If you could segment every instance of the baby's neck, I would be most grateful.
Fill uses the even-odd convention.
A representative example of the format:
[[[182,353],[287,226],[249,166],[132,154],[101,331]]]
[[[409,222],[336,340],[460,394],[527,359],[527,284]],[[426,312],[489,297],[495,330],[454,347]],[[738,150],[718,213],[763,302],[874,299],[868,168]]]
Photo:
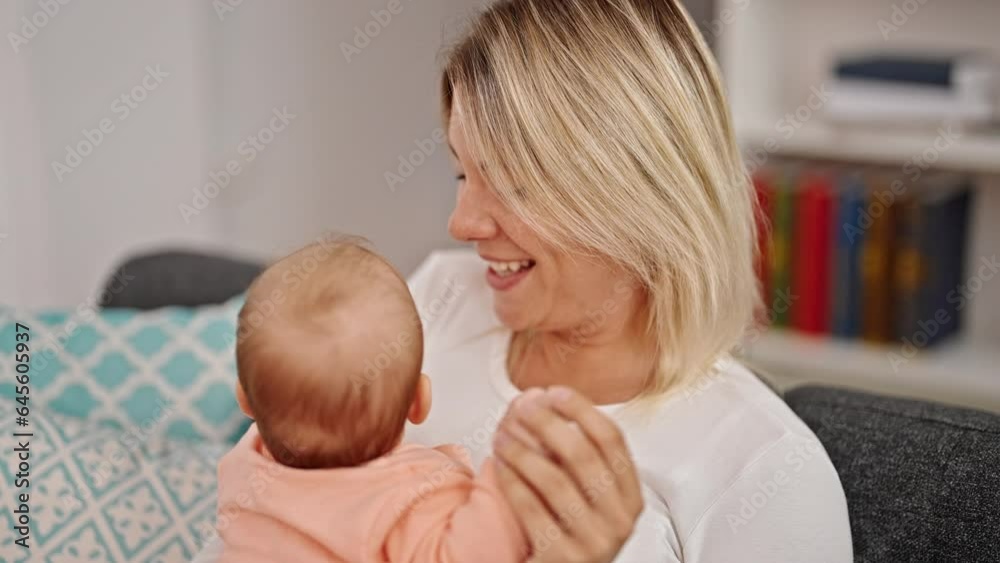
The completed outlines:
[[[285,466],[273,456],[265,444],[258,430],[258,434],[253,448],[266,460]],[[403,445],[403,431],[397,437],[389,451],[380,456],[357,465],[353,466],[322,467],[317,469],[333,469],[349,467],[357,467],[365,465],[385,456],[389,455],[394,452]]]

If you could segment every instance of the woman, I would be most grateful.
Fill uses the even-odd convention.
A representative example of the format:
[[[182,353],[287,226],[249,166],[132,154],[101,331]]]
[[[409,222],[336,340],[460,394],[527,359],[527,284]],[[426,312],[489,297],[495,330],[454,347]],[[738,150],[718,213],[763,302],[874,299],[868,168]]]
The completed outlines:
[[[503,0],[484,12],[449,56],[443,78],[443,110],[458,174],[457,202],[448,227],[453,238],[473,244],[477,252],[434,252],[410,281],[425,323],[425,369],[434,382],[436,404],[424,425],[408,429],[407,440],[428,444],[454,442],[466,445],[477,463],[489,454],[498,457],[503,490],[532,541],[535,562],[849,562],[853,556],[845,497],[832,464],[809,429],[764,385],[728,355],[752,320],[758,297],[754,274],[754,207],[715,65],[689,17],[674,0]]]

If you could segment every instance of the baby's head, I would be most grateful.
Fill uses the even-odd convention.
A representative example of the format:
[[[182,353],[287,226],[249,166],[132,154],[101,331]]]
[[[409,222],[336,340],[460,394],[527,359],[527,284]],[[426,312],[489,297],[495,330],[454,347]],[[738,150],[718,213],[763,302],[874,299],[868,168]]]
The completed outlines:
[[[297,468],[325,468],[357,466],[387,453],[399,443],[407,417],[414,423],[422,422],[430,407],[429,381],[421,374],[423,339],[418,312],[403,279],[390,264],[358,242],[347,238],[307,246],[272,265],[252,283],[240,315],[236,350],[239,379],[237,395],[244,411],[256,421],[264,445],[278,463]]]

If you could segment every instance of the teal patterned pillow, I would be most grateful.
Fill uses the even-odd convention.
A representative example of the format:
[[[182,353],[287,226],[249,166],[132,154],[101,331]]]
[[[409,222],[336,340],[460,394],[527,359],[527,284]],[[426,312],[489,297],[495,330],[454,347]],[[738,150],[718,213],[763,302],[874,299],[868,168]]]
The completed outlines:
[[[17,322],[30,328],[30,399],[32,407],[42,407],[53,413],[110,426],[133,433],[137,438],[162,437],[181,440],[231,442],[239,438],[250,423],[238,409],[233,390],[236,377],[234,349],[236,318],[244,296],[240,296],[220,305],[191,308],[167,308],[150,311],[122,309],[36,312],[0,309],[0,374],[14,374],[15,331]],[[13,377],[0,381],[0,398],[14,397]]]
[[[208,539],[213,538],[216,501],[216,465],[228,446],[220,444],[191,444],[151,438],[142,442],[131,441],[126,432],[32,409],[29,428],[15,426],[15,402],[0,397],[0,434],[9,438],[0,442],[0,459],[14,459],[12,432],[33,432],[31,439],[29,551],[15,544],[12,501],[16,492],[10,464],[0,463],[4,494],[0,500],[0,561],[7,563],[107,563],[111,562],[178,563],[190,561]]]

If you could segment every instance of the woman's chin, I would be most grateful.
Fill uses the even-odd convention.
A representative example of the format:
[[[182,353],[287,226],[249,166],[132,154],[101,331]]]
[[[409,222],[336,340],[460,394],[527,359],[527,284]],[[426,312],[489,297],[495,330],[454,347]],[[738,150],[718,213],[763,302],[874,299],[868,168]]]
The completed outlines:
[[[494,296],[494,311],[499,321],[506,327],[516,332],[529,328],[533,325],[529,318],[528,308],[518,304],[507,302],[508,300],[502,297]]]

